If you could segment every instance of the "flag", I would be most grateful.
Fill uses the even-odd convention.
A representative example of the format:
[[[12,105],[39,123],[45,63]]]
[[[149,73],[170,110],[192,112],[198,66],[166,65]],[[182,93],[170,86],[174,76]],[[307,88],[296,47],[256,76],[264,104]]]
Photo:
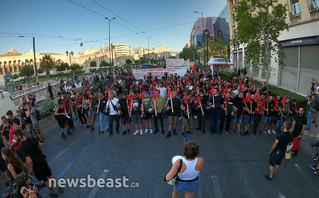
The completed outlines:
[[[201,100],[199,96],[198,94],[195,102],[197,102],[195,103],[199,105],[200,103],[201,105]]]
[[[153,90],[152,96],[154,100],[156,100],[155,89],[154,87]]]
[[[207,82],[207,93],[209,93],[209,86]]]
[[[222,95],[224,97],[228,88],[228,84],[224,89]]]
[[[287,96],[284,96],[281,102],[283,105],[285,103],[286,97]]]
[[[249,92],[244,100],[244,102],[251,102],[251,96],[250,92]]]
[[[110,90],[110,87],[108,85],[106,90],[108,94]]]
[[[296,110],[295,109],[296,113],[298,111],[297,104],[294,105]]]
[[[225,102],[227,108],[228,102],[228,101],[226,97],[225,98]]]
[[[243,89],[243,85],[241,79],[240,81],[240,91],[244,90]]]
[[[144,93],[142,92],[139,96],[139,98],[143,98],[144,100]]]
[[[212,87],[211,92],[213,96],[214,94],[214,87]]]
[[[129,106],[132,106],[133,101],[133,97],[132,97],[129,103]]]
[[[278,102],[275,98],[274,100],[275,104],[274,109],[278,109],[278,105],[279,107]]]
[[[257,102],[259,98],[259,91],[258,91],[255,98],[255,102]]]
[[[171,98],[172,97],[171,90],[171,88],[168,93],[168,98]]]
[[[184,102],[187,106],[188,104],[188,99],[186,95],[185,98]]]
[[[269,98],[268,91],[267,92],[266,100],[264,101],[269,102]]]

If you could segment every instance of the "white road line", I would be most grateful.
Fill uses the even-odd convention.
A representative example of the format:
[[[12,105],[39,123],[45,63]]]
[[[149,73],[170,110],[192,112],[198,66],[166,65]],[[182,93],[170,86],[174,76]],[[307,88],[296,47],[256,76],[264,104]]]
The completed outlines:
[[[96,185],[90,192],[88,196],[86,197],[89,198],[94,198],[97,193],[99,189],[100,188]],[[99,177],[98,179],[106,179],[106,177],[109,172],[109,170],[105,169]]]
[[[213,183],[213,188],[215,196],[215,198],[223,198],[223,197],[220,186],[218,179],[219,178],[215,175],[211,175],[211,179]]]
[[[278,195],[279,198],[286,198],[283,193],[280,192]]]

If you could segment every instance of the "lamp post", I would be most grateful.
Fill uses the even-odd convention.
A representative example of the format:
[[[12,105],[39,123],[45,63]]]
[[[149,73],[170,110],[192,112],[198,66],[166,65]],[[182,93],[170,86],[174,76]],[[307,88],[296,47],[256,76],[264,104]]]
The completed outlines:
[[[209,35],[209,31],[207,28],[204,32],[205,37],[206,41],[206,54],[207,66],[208,68],[208,60],[209,62],[208,55],[208,43]]]
[[[110,57],[109,58],[110,60],[113,54],[111,56],[112,51],[111,53],[111,48],[110,35],[110,31],[111,33],[110,28],[111,28],[110,23],[111,21],[117,19],[115,18],[110,19],[107,17],[104,18],[109,21],[109,51]],[[110,65],[112,68],[113,62],[113,60],[110,61]],[[113,49],[112,50],[113,52]]]
[[[66,51],[66,56],[69,57],[69,63],[71,67],[72,61],[71,63],[71,58],[72,58],[74,54],[72,50],[71,52]]]
[[[204,31],[205,27],[204,26],[204,22],[203,13],[202,12],[194,11],[194,13],[201,14],[202,18],[202,24],[203,38],[204,36]],[[203,56],[204,58],[204,66],[206,64],[205,55]],[[204,44],[204,43],[203,42],[203,44]]]
[[[150,59],[150,56],[149,56],[149,38],[153,36],[148,36],[148,59]],[[148,60],[148,61],[150,61]]]

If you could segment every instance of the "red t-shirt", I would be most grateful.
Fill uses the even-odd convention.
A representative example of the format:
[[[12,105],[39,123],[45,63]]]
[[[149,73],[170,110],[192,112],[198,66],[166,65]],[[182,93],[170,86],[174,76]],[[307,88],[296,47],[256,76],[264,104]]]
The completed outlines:
[[[77,105],[82,105],[83,97],[81,96],[79,97],[77,97]]]
[[[255,114],[259,114],[258,115],[262,114],[263,108],[265,104],[265,101],[263,100],[259,100],[258,98],[256,105],[257,105],[256,109]]]
[[[13,125],[10,130],[9,133],[9,143],[11,144],[13,142],[14,138],[13,133],[14,131],[17,127],[14,125]],[[14,150],[18,150],[20,146],[21,142],[17,142],[14,147]]]
[[[66,112],[69,112],[70,110],[70,104],[69,106],[70,99],[68,97],[64,97],[66,98],[63,98],[62,102],[64,106]]]

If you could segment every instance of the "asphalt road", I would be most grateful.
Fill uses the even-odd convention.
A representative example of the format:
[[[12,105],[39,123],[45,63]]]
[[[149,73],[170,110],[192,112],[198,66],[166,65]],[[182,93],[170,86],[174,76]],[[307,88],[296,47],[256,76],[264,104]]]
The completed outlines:
[[[170,197],[173,188],[163,181],[164,175],[170,170],[172,157],[176,155],[182,155],[183,149],[183,138],[181,134],[181,120],[178,125],[178,136],[172,136],[167,139],[161,133],[137,135],[129,134],[124,136],[115,133],[111,138],[107,133],[99,136],[96,131],[91,133],[89,129],[81,128],[77,119],[75,134],[65,140],[61,138],[59,126],[55,124],[45,130],[45,136],[48,141],[44,146],[44,151],[55,178],[85,178],[89,177],[97,179],[120,178],[124,176],[129,179],[127,184],[138,183],[138,187],[106,188],[89,187],[83,188],[78,187],[74,188],[66,187],[64,194],[58,193],[60,197],[126,197],[157,198]],[[190,139],[196,140],[200,146],[200,154],[205,160],[204,167],[200,174],[200,187],[195,197],[206,198],[259,197],[257,198],[281,197],[305,197],[310,198],[319,196],[319,176],[314,176],[308,165],[311,161],[314,150],[308,144],[314,140],[310,137],[305,137],[302,141],[302,148],[296,158],[288,161],[284,160],[274,179],[270,182],[264,179],[264,175],[269,173],[269,167],[267,163],[268,152],[276,136],[263,134],[256,137],[250,136],[241,137],[237,134],[228,135],[224,133],[220,135],[201,134],[201,131],[195,131],[195,125],[192,130],[193,134],[189,135]],[[45,197],[49,197],[46,188],[41,193]],[[0,192],[5,189],[4,184],[0,183]],[[197,126],[197,119],[192,123]],[[206,128],[207,132],[209,128],[208,122]],[[130,131],[134,131],[132,125]]]

